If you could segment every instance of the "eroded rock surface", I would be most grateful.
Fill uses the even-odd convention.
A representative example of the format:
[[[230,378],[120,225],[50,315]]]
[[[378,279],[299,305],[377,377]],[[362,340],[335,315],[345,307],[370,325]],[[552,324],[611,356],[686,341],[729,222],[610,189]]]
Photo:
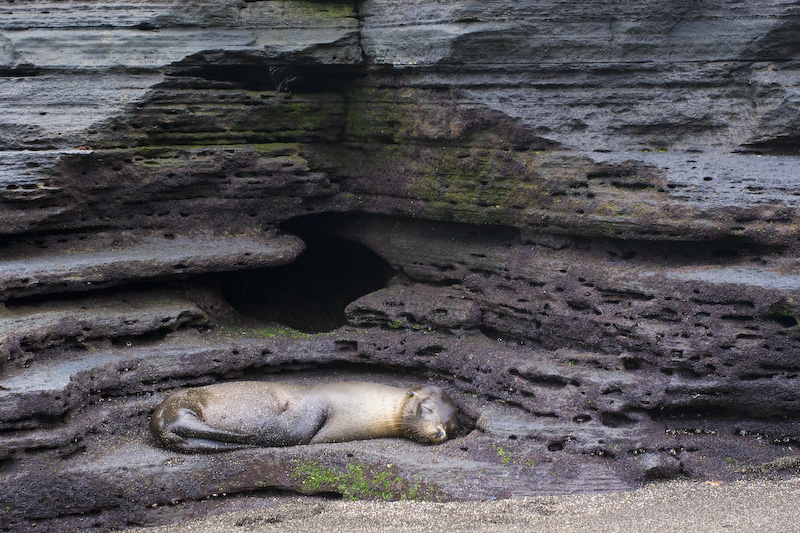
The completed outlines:
[[[800,259],[797,179],[800,172],[799,11],[793,2],[461,2],[205,1],[69,2],[17,1],[0,9],[0,295],[0,480],[0,523],[5,530],[104,529],[173,521],[186,515],[236,507],[264,490],[363,498],[462,500],[628,489],[658,478],[731,479],[763,472],[795,472],[800,434]],[[362,379],[401,385],[431,381],[447,390],[462,410],[462,432],[438,447],[394,439],[187,456],[155,448],[146,431],[150,411],[174,388],[236,379],[274,379],[310,384],[332,379]]]

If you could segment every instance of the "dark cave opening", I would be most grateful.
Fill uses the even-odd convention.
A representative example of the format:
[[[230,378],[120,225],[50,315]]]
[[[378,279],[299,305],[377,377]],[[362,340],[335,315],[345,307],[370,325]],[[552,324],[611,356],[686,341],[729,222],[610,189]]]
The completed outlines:
[[[226,273],[221,282],[223,297],[241,314],[261,321],[278,323],[306,333],[319,333],[333,330],[346,324],[345,307],[357,298],[384,287],[395,274],[394,269],[384,260],[364,245],[334,235],[337,217],[322,215],[295,218],[283,224],[281,228],[302,238],[307,246],[307,250],[291,264],[281,267]]]
[[[267,61],[264,57],[248,53],[222,52],[205,52],[187,58],[171,67],[170,74],[179,78],[194,77],[216,82],[230,83],[251,91],[274,91],[296,93],[309,93],[338,92],[346,85],[359,78],[364,76],[364,67],[356,65],[346,65],[298,64],[289,60],[281,62]]]

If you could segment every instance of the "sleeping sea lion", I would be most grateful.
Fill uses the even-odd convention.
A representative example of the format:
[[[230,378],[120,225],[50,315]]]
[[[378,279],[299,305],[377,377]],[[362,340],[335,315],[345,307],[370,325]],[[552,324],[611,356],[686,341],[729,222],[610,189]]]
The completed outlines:
[[[251,446],[282,446],[336,442],[387,437],[406,437],[425,443],[440,443],[452,435],[458,424],[457,406],[449,396],[436,386],[401,388],[376,383],[346,382],[306,386],[270,382],[245,381],[222,383],[179,391],[169,396],[155,409],[150,422],[150,430],[157,443],[164,447],[183,452],[207,452],[228,450]]]

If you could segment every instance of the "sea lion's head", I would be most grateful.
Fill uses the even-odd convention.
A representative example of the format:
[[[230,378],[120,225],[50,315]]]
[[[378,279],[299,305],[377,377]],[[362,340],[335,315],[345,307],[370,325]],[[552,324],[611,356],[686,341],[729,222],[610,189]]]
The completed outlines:
[[[414,387],[407,391],[408,399],[404,411],[403,420],[407,436],[418,441],[428,443],[439,443],[444,441],[455,432],[458,426],[458,410],[456,405],[450,397],[438,387],[434,386]]]

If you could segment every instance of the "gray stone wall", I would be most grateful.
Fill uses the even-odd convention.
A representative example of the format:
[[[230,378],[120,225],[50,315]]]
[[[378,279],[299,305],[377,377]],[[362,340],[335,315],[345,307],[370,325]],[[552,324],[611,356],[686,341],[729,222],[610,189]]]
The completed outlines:
[[[625,489],[659,478],[725,479],[797,469],[799,374],[798,179],[800,175],[800,6],[790,1],[613,2],[251,1],[16,1],[0,7],[0,458],[0,522],[7,530],[100,529],[169,521],[255,501],[267,490],[364,498],[463,500]],[[374,380],[397,385],[432,382],[446,389],[462,409],[462,429],[453,439],[434,447],[394,439],[187,456],[157,449],[145,430],[150,412],[172,389],[237,379],[275,379],[309,384],[336,379]]]

